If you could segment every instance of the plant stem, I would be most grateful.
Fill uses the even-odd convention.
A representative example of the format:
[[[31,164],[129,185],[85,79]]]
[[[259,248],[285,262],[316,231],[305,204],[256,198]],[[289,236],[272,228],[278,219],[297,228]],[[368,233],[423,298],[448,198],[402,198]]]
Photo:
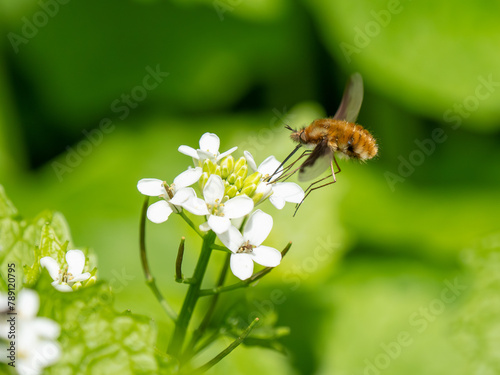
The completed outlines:
[[[182,237],[181,240],[178,251],[178,254],[176,260],[176,280],[177,282],[181,282],[183,281],[182,268],[182,263],[184,251],[185,237]]]
[[[146,221],[146,213],[147,211],[149,198],[146,196],[142,209],[140,223],[140,251],[142,266],[145,275],[146,283],[153,293],[168,316],[174,321],[178,318],[176,313],[173,309],[168,303],[159,290],[156,284],[155,280],[150,271],[148,260],[147,258],[145,241],[146,231],[145,227]]]
[[[194,331],[191,339],[189,343],[186,348],[184,356],[187,361],[192,355],[194,348],[199,340],[203,335],[208,327],[218,301],[219,294],[215,294],[211,299],[210,304],[204,317],[198,328]],[[224,283],[227,273],[229,266],[230,254],[228,253],[225,258],[223,266],[216,284],[217,287],[221,287]]]
[[[188,326],[198,299],[202,281],[206,271],[212,250],[212,246],[215,241],[216,236],[213,231],[209,231],[205,236],[203,242],[201,252],[192,277],[193,282],[189,287],[182,307],[177,320],[175,329],[168,349],[167,354],[178,357],[182,350]]]
[[[192,375],[196,374],[200,374],[208,370],[223,359],[226,356],[230,353],[244,341],[244,340],[249,334],[255,325],[259,320],[259,318],[255,318],[252,322],[240,336],[224,350],[211,360],[204,365],[195,370],[191,373]]]
[[[204,235],[199,229],[192,221],[192,220],[188,218],[186,214],[182,211],[179,214],[187,223],[202,239],[205,237]]]

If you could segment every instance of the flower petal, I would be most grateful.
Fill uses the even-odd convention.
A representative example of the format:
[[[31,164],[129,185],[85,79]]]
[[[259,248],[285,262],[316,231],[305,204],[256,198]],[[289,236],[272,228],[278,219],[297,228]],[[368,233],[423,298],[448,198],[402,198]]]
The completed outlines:
[[[190,168],[187,170],[178,175],[173,181],[175,187],[175,191],[185,187],[190,186],[195,183],[200,179],[202,172],[202,168],[198,167],[194,168]]]
[[[275,196],[274,194],[269,197],[270,202],[278,209],[280,210],[284,208],[286,202],[282,197],[278,196]]]
[[[193,188],[180,188],[169,201],[169,203],[176,205],[181,205],[191,199],[196,197],[196,194]]]
[[[38,294],[32,289],[25,288],[20,291],[17,309],[22,317],[30,319],[36,317],[39,309],[40,302]]]
[[[86,259],[85,258],[85,254],[80,250],[70,250],[66,253],[65,257],[68,265],[68,273],[70,273],[74,276],[80,275],[82,272],[84,268]]]
[[[37,335],[47,339],[56,339],[60,334],[61,327],[54,321],[48,318],[43,317],[39,317],[32,322],[35,323],[31,325],[32,329]]]
[[[216,161],[218,161],[231,154],[239,148],[236,146],[223,153],[222,153],[216,157]]]
[[[218,234],[220,234],[226,232],[231,227],[231,223],[229,219],[230,218],[213,215],[209,215],[211,216],[208,219],[208,224],[213,231]]]
[[[253,272],[254,265],[252,259],[252,257],[248,254],[240,253],[242,254],[232,254],[230,258],[230,266],[231,270],[235,276],[242,280],[247,279],[252,276]]]
[[[150,178],[146,178],[140,180],[137,184],[137,188],[141,194],[149,196],[160,196],[166,194],[166,191],[163,185],[163,181],[158,179]]]
[[[217,203],[220,203],[224,195],[224,185],[220,176],[213,174],[211,174],[203,190],[204,199],[207,204],[213,205]]]
[[[85,272],[85,273],[80,274],[73,277],[70,281],[71,283],[75,283],[79,282],[84,281],[90,278],[91,274],[89,272]]]
[[[241,195],[230,199],[224,205],[223,211],[225,216],[231,219],[234,218],[238,218],[246,215],[251,212],[254,207],[254,203],[253,200],[245,195]]]
[[[215,161],[216,157],[216,154],[213,154],[209,152],[201,150],[197,150],[198,160],[200,160],[200,162],[206,159],[209,159]]]
[[[190,146],[182,145],[180,147],[179,145],[178,151],[186,155],[198,160],[199,158],[196,150]]]
[[[280,252],[276,249],[271,247],[265,246],[260,246],[253,249],[251,254],[253,261],[263,266],[268,267],[275,267],[279,265],[282,257]]]
[[[149,206],[147,211],[147,215],[148,219],[154,223],[161,223],[167,220],[170,215],[173,211],[172,207],[164,200],[156,202]]]
[[[287,202],[296,203],[300,203],[304,198],[304,192],[302,188],[298,184],[291,182],[280,182],[272,184],[273,195],[270,197],[277,196],[283,198]]]
[[[206,232],[210,230],[211,229],[209,225],[208,226],[208,222],[204,222],[206,223],[203,223],[199,225],[199,229],[204,232]]]
[[[220,141],[219,137],[215,134],[206,132],[208,133],[203,134],[199,141],[200,149],[200,150],[209,152],[214,155],[216,155],[219,153]]]
[[[274,156],[270,156],[264,160],[259,166],[258,168],[258,172],[262,174],[264,176],[268,175],[270,176],[274,174],[273,179],[272,177],[271,181],[275,179],[281,175],[283,171],[282,167],[277,173],[276,171],[281,164]]]
[[[252,155],[249,151],[244,151],[244,155],[247,161],[247,165],[255,172],[258,169],[254,159]]]
[[[193,197],[193,198],[186,201],[181,206],[191,213],[198,216],[208,215],[209,213],[207,206],[204,200],[200,199],[202,198]]]
[[[71,292],[74,290],[66,283],[62,283],[60,284],[56,281],[50,284],[53,285],[55,289],[61,292]]]
[[[231,225],[229,229],[225,232],[218,235],[219,240],[229,249],[234,253],[238,250],[240,246],[244,243],[243,238],[241,234],[238,229]]]
[[[243,235],[244,241],[249,241],[252,245],[256,246],[260,246],[263,241],[267,238],[272,228],[273,224],[273,220],[271,216],[265,213],[259,209],[254,212],[250,217],[245,227]]]
[[[49,273],[50,277],[54,280],[58,280],[60,267],[58,263],[55,259],[52,258],[47,256],[48,257],[45,257],[41,258],[40,263],[42,267],[46,268]]]

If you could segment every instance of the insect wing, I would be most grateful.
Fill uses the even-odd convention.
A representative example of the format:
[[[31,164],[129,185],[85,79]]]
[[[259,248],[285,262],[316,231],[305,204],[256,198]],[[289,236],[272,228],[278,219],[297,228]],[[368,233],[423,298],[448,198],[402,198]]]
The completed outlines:
[[[314,179],[322,174],[330,165],[333,156],[332,152],[328,146],[326,140],[317,145],[309,156],[304,162],[301,166],[299,171],[298,178],[299,181],[302,182],[308,181]]]
[[[350,79],[346,85],[340,105],[333,119],[344,120],[348,122],[356,122],[361,106],[363,99],[363,95],[364,91],[363,86],[363,81],[361,76],[358,72],[350,76]]]

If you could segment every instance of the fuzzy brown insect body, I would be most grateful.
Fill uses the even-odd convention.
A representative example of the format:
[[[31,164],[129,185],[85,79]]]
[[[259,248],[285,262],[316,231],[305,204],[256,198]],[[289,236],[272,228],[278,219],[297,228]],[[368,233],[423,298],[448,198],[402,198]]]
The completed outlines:
[[[320,119],[313,121],[310,125],[303,129],[292,133],[291,138],[296,141],[312,148],[322,144],[326,145],[333,152],[340,152],[344,157],[357,159],[363,161],[370,159],[376,156],[378,152],[378,147],[375,139],[370,133],[360,125],[343,120],[333,119],[326,119]]]

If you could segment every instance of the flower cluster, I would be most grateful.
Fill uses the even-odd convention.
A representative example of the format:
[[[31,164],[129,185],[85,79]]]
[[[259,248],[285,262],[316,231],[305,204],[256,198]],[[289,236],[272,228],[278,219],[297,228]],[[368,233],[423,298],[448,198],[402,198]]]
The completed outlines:
[[[200,148],[196,149],[184,145],[179,147],[178,151],[193,158],[194,165],[177,176],[170,185],[162,180],[150,178],[141,179],[136,186],[141,194],[161,198],[148,207],[147,218],[154,223],[161,223],[167,220],[172,213],[182,213],[183,209],[193,214],[207,219],[198,227],[202,231],[212,231],[216,233],[220,241],[232,252],[230,266],[233,274],[244,281],[253,274],[253,262],[269,267],[276,267],[281,261],[281,253],[273,248],[261,245],[271,231],[273,224],[272,217],[260,210],[253,211],[256,206],[268,199],[277,209],[282,209],[286,202],[300,203],[304,197],[304,191],[296,183],[276,181],[282,173],[279,161],[273,156],[268,157],[257,167],[253,157],[249,152],[245,151],[243,156],[236,160],[231,154],[238,148],[234,147],[223,153],[219,153],[220,141],[217,135],[210,133],[204,133],[199,142]],[[192,185],[197,184],[200,190],[202,198],[198,197]],[[237,229],[238,223],[245,222],[244,218],[248,218],[245,227]]]
[[[16,329],[16,349],[15,356],[10,353],[8,348],[3,348],[2,352],[7,354],[0,357],[1,360],[15,363],[18,374],[41,374],[44,368],[49,366],[57,362],[61,355],[61,348],[59,344],[56,340],[60,334],[60,326],[54,321],[50,319],[42,317],[37,317],[40,301],[38,294],[34,290],[28,289],[21,289],[15,309],[17,320]],[[10,342],[12,341],[11,328],[9,319],[5,315],[0,322],[0,337]],[[0,295],[0,314],[12,313],[8,303],[8,295]],[[9,353],[15,358],[9,358]]]

